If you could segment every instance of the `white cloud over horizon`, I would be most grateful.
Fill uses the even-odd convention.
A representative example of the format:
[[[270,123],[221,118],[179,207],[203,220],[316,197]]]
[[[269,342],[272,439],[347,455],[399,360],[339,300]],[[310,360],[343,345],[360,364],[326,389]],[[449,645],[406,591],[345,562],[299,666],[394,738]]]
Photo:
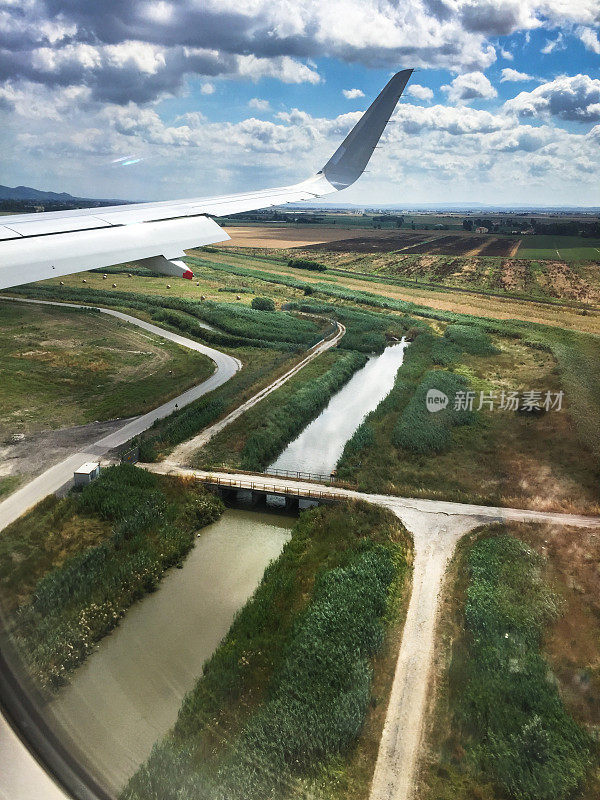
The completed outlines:
[[[53,184],[54,190],[135,199],[158,199],[196,193],[198,183],[211,192],[240,190],[305,177],[332,153],[359,114],[344,109],[366,106],[373,96],[372,71],[385,75],[403,66],[415,66],[426,75],[414,74],[367,177],[346,195],[390,198],[400,189],[417,195],[423,191],[510,192],[512,186],[544,196],[561,185],[593,187],[593,169],[599,162],[600,81],[575,69],[561,76],[562,48],[577,48],[589,58],[600,53],[598,0],[407,0],[402,6],[393,0],[297,0],[293,7],[285,0],[165,0],[129,3],[58,0],[11,0],[0,7],[0,137],[5,155],[0,182]],[[135,150],[144,161],[128,170],[106,170],[107,159]],[[518,92],[511,84],[530,79],[540,83],[532,91]],[[528,40],[539,62],[551,64],[546,70],[528,62]],[[265,113],[278,110],[268,121],[251,116],[251,111]]]

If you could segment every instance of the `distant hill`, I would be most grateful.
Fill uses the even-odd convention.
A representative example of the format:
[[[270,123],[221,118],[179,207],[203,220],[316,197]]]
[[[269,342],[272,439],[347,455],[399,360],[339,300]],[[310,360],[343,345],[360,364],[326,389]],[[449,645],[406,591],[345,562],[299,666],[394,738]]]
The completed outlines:
[[[126,201],[112,199],[108,200],[102,200],[91,198],[76,197],[65,192],[55,193],[57,192],[39,190],[28,186],[21,186],[11,187],[0,185],[0,200],[33,201],[67,204],[87,203],[120,204],[124,204]]]

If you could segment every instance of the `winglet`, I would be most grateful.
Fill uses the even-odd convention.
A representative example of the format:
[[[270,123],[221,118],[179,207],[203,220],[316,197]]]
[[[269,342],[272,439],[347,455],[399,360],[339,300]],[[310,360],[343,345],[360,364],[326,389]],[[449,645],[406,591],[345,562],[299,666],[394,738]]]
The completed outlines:
[[[400,97],[413,71],[412,69],[405,69],[394,75],[367,110],[320,172],[337,190],[342,189],[354,183],[363,172]]]

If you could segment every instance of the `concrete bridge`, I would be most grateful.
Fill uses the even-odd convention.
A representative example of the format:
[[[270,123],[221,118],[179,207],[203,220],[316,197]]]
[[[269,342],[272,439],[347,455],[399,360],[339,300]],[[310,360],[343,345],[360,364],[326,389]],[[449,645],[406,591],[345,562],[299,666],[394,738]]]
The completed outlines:
[[[277,508],[283,508],[287,511],[305,510],[315,506],[347,499],[347,495],[343,494],[333,486],[312,485],[307,483],[296,485],[287,481],[283,482],[268,475],[260,476],[248,475],[246,479],[242,475],[230,476],[225,473],[194,473],[194,477],[216,492],[226,501],[240,502],[253,506],[264,503]]]

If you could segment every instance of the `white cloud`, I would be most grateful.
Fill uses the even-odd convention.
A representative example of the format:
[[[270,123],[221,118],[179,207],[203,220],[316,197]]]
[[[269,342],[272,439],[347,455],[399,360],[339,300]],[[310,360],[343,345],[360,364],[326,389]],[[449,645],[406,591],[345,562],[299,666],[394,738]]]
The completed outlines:
[[[550,54],[556,50],[563,50],[566,46],[564,42],[564,38],[562,32],[559,32],[555,40],[547,40],[545,46],[541,49],[541,53],[546,55]]]
[[[509,118],[503,115],[490,113],[486,111],[460,107],[451,107],[440,105],[425,107],[403,103],[396,110],[392,118],[393,122],[392,130],[399,129],[406,133],[413,134],[419,133],[425,130],[434,131],[442,131],[453,136],[478,133],[489,133],[507,128],[514,127],[514,122]]]
[[[101,108],[89,99],[89,90],[68,100],[61,91],[59,112],[42,120],[41,113],[52,114],[55,92],[33,84],[20,87],[13,85],[10,97],[14,109],[1,117],[6,165],[21,164],[22,173],[10,181],[15,172],[5,171],[5,181],[68,190],[74,194],[137,199],[159,199],[197,195],[199,182],[207,195],[297,181],[322,166],[360,116],[360,111],[320,119],[298,109],[278,113],[272,122],[252,118],[233,123],[213,123],[197,112],[182,114],[173,124],[165,123],[155,109],[108,104]],[[348,190],[343,198],[352,203],[479,199],[489,202],[545,202],[548,195],[560,196],[562,202],[599,202],[597,172],[600,167],[600,124],[595,132],[573,134],[545,123],[524,125],[515,114],[492,113],[463,106],[420,106],[405,102],[398,107],[368,170],[355,190]],[[132,151],[143,161],[143,170],[106,171],[106,161]],[[41,110],[33,117],[23,117],[33,105]]]
[[[271,107],[269,101],[265,99],[256,98],[252,98],[248,103],[249,107],[258,111],[265,112],[270,111]]]
[[[599,55],[600,55],[600,42],[597,31],[581,26],[578,27],[576,32],[578,36],[587,49]]]
[[[491,99],[497,96],[497,92],[488,79],[482,72],[471,72],[458,75],[450,84],[440,87],[448,94],[448,100],[453,103],[467,103],[475,99]]]
[[[517,70],[510,68],[503,68],[501,72],[501,83],[508,82],[517,82],[534,80],[534,77],[526,73],[517,71]]]
[[[202,95],[210,95],[214,94],[216,90],[214,84],[209,82],[206,82],[201,85],[201,89],[200,90]]]
[[[514,98],[508,101],[504,105],[505,110],[520,117],[555,117],[565,120],[588,122],[600,120],[600,80],[591,78],[587,75],[580,74],[575,76],[562,76],[550,82],[542,84],[530,92],[522,92]]]
[[[350,89],[346,89],[342,90],[342,93],[345,98],[349,100],[360,98],[365,96],[363,91],[357,88]]]
[[[274,58],[260,58],[253,55],[243,55],[237,57],[237,68],[239,76],[249,78],[256,81],[262,78],[267,77],[279,79],[284,83],[293,84],[306,83],[317,84],[321,82],[321,78],[317,71],[302,63],[288,56],[281,56]]]
[[[509,61],[513,61],[514,57],[513,53],[508,50],[504,48],[500,48],[500,54],[502,58]]]
[[[500,38],[518,32],[545,31],[551,49],[573,44],[573,33],[592,52],[597,52],[598,0],[406,0],[401,4],[394,0],[257,0],[148,0],[112,6],[108,14],[103,0],[81,3],[47,0],[0,0],[0,140],[3,150],[3,180],[96,195],[156,199],[197,194],[199,181],[207,193],[219,193],[300,179],[324,163],[359,116],[355,113],[318,119],[297,108],[265,120],[252,118],[232,124],[214,123],[197,112],[182,113],[173,123],[162,120],[158,100],[179,94],[181,111],[190,107],[184,91],[191,78],[199,91],[215,84],[226,98],[226,80],[265,81],[318,85],[322,80],[317,63],[326,58],[383,70],[407,66],[449,70],[455,78],[445,89],[452,105],[435,104],[427,86],[409,83],[406,99],[397,110],[369,169],[352,199],[386,200],[476,197],[480,191],[489,202],[556,197],[600,201],[597,174],[600,158],[600,123],[593,131],[569,133],[554,125],[555,119],[599,120],[595,84],[559,77],[534,92],[524,92],[493,113],[469,108],[470,100],[495,98],[497,92],[483,73],[498,59],[511,59],[510,40]],[[131,151],[144,158],[144,169],[106,173],[107,159]],[[516,81],[517,70],[502,70],[502,82]],[[269,97],[267,84],[247,94]],[[333,89],[325,100],[343,102]],[[356,78],[346,77],[344,85],[352,87]]]
[[[434,96],[434,92],[428,87],[423,86],[419,84],[415,84],[409,83],[406,92],[417,99],[425,101],[431,101]]]

